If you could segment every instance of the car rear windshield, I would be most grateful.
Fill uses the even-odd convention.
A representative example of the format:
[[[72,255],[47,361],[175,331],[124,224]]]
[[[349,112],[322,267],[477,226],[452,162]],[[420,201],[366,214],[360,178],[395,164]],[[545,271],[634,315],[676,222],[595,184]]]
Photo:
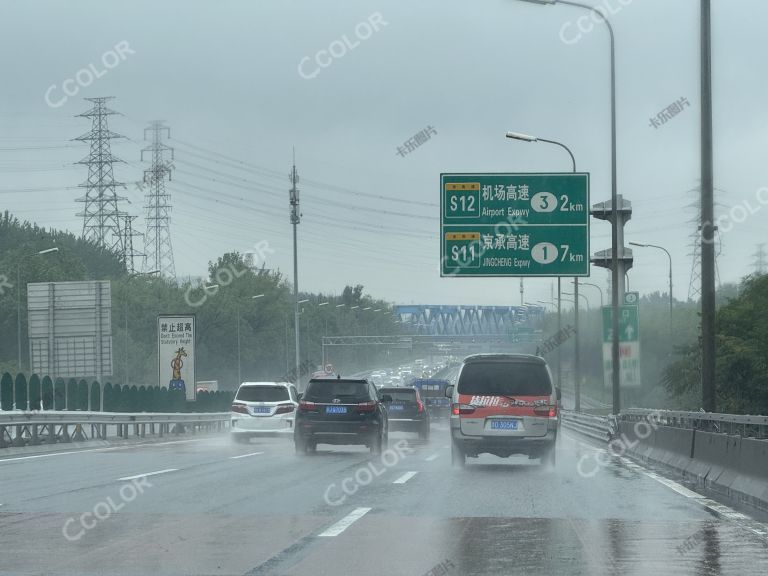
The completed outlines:
[[[381,391],[382,395],[388,395],[392,397],[393,402],[405,402],[416,403],[416,390],[392,390],[382,389]]]
[[[458,393],[463,394],[511,396],[543,396],[551,394],[551,382],[546,368],[543,364],[524,362],[496,362],[482,362],[466,364],[462,369],[458,385]]]
[[[283,386],[241,386],[236,395],[236,400],[251,402],[273,402],[289,400],[289,396],[288,389]]]
[[[336,380],[327,380],[321,381],[310,382],[303,399],[311,402],[324,403],[329,403],[338,400],[351,403],[371,401],[368,385],[364,382],[348,382]]]

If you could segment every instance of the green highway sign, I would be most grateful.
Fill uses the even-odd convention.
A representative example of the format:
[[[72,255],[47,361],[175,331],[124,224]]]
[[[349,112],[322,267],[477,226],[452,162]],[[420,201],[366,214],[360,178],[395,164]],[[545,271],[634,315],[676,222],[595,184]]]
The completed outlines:
[[[619,337],[620,342],[634,342],[639,341],[639,321],[638,306],[623,305],[619,307]],[[612,342],[612,309],[609,305],[602,308],[603,330],[603,342],[608,343]]]
[[[497,277],[510,276],[589,276],[589,173],[518,174],[488,173],[484,174],[441,174],[441,276]]]
[[[639,292],[624,292],[624,305],[632,305],[634,306],[639,305]]]
[[[639,313],[638,305],[624,305],[619,307],[619,359],[620,383],[622,387],[636,387],[641,385],[640,368]],[[606,388],[612,387],[612,309],[609,305],[602,308],[604,381]]]

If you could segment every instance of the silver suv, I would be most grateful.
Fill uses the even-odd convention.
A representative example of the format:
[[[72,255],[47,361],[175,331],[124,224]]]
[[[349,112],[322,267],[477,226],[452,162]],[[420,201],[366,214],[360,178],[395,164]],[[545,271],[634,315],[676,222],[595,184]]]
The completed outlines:
[[[537,356],[518,354],[481,354],[467,357],[461,366],[456,385],[447,387],[445,395],[451,399],[450,425],[452,444],[452,463],[464,467],[466,457],[476,457],[483,452],[506,458],[514,454],[523,454],[554,466],[556,459],[555,446],[559,425],[558,392],[553,386],[550,372],[544,359]]]

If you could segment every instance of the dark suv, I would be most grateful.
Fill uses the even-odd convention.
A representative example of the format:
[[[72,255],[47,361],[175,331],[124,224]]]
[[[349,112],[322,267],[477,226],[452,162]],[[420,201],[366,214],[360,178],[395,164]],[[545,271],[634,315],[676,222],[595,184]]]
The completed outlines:
[[[413,387],[383,387],[378,391],[383,397],[387,397],[385,403],[387,407],[389,425],[391,431],[402,431],[418,433],[420,439],[428,441],[430,429],[430,417],[417,389]]]
[[[536,356],[519,354],[482,354],[466,357],[460,370],[456,386],[448,386],[445,395],[452,398],[450,423],[452,442],[452,460],[455,465],[464,466],[466,456],[476,457],[483,452],[502,457],[518,454],[526,455],[530,458],[540,458],[542,462],[555,466],[555,445],[559,426],[558,393],[553,386],[549,370],[544,359]]]
[[[300,398],[294,432],[294,441],[297,454],[305,454],[316,450],[318,444],[351,445],[356,444],[368,446],[373,454],[381,453],[388,445],[388,425],[387,412],[381,400],[391,400],[391,397],[384,395],[380,396],[374,385],[366,380],[338,378],[334,379],[312,379],[308,384],[306,391]]]

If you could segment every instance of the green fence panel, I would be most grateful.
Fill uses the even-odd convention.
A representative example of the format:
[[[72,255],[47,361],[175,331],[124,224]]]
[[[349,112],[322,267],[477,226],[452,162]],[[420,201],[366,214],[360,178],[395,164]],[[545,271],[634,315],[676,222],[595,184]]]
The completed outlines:
[[[28,410],[28,394],[27,381],[25,375],[21,373],[16,375],[14,386],[15,390],[14,406],[18,410]]]
[[[42,405],[44,410],[52,410],[54,406],[54,399],[53,382],[50,376],[45,376],[42,380]]]
[[[78,394],[78,387],[77,382],[74,378],[70,378],[67,383],[66,392],[66,410],[77,410]]]
[[[13,389],[13,379],[10,373],[5,372],[0,379],[0,409],[8,411],[13,409],[13,398],[14,394]]]
[[[66,390],[66,385],[62,377],[56,379],[54,387],[54,406],[55,410],[66,410],[66,399],[67,395]]]
[[[90,409],[93,411],[101,411],[101,389],[100,384],[96,381],[92,381],[90,389]]]
[[[41,383],[40,378],[37,374],[33,374],[30,378],[28,386],[29,394],[29,406],[30,410],[41,410]]]

